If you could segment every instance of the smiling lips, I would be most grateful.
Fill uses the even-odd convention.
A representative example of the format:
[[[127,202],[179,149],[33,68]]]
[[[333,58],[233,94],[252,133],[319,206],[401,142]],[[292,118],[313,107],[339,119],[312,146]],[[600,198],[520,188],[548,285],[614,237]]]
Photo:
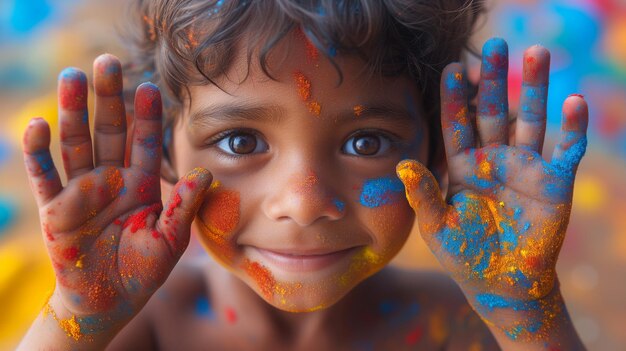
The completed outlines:
[[[337,251],[323,250],[300,251],[254,248],[265,260],[269,265],[291,272],[308,272],[317,271],[332,265],[353,254],[360,247],[352,247],[350,248]]]

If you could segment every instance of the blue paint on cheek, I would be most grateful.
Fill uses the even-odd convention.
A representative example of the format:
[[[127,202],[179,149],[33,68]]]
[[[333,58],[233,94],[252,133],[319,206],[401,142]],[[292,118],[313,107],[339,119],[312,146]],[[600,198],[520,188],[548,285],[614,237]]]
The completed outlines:
[[[206,297],[198,297],[195,302],[195,311],[196,315],[201,317],[203,318],[214,319],[215,316],[209,301]]]
[[[360,204],[369,208],[374,208],[389,204],[395,203],[404,196],[404,184],[396,177],[382,177],[384,178],[369,179],[364,183],[360,197]]]
[[[125,195],[127,192],[127,187],[125,186],[123,186],[120,190],[118,195]]]
[[[85,110],[82,117],[82,123],[87,124],[89,120],[88,116],[89,116],[88,112],[89,111]]]

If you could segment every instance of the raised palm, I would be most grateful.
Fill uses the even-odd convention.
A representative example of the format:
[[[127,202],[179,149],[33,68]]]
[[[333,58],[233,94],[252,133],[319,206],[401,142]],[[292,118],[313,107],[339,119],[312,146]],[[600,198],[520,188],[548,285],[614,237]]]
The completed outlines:
[[[135,121],[131,145],[131,155],[125,168],[126,117],[122,95],[122,75],[119,61],[111,55],[102,55],[94,63],[94,76],[96,99],[93,155],[87,113],[87,83],[84,73],[74,68],[64,69],[59,78],[59,115],[63,161],[69,182],[63,187],[49,152],[50,129],[43,119],[33,119],[24,134],[24,154],[31,187],[38,203],[44,237],[57,276],[57,289],[66,308],[73,313],[83,315],[135,313],[165,280],[188,244],[190,226],[203,194],[211,180],[208,171],[200,169],[194,170],[177,183],[168,202],[163,210],[160,188],[161,140],[161,100],[158,88],[150,83],[142,84],[137,90],[135,98]]]
[[[449,189],[447,202],[442,199],[436,181],[423,166],[413,161],[405,161],[398,166],[398,174],[406,185],[408,198],[417,215],[421,233],[442,264],[465,291],[474,294],[494,294],[500,297],[526,301],[540,298],[551,292],[555,282],[555,265],[569,219],[575,171],[586,148],[587,106],[581,97],[570,97],[564,102],[562,129],[559,142],[549,163],[541,157],[546,121],[546,108],[549,62],[549,52],[538,46],[528,49],[524,58],[524,79],[515,135],[514,145],[509,145],[507,82],[508,57],[506,43],[499,39],[491,39],[484,46],[476,119],[470,118],[462,67],[458,64],[451,64],[443,72],[441,85],[442,107],[442,124],[449,171]]]

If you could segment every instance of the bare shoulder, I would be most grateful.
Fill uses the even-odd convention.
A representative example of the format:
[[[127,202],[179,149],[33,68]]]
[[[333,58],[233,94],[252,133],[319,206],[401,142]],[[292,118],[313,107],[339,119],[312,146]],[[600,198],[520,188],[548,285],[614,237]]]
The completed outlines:
[[[420,338],[429,343],[432,348],[447,350],[500,350],[485,324],[472,309],[462,292],[455,282],[445,274],[434,271],[423,271],[409,270],[393,267],[387,267],[367,284],[373,284],[372,290],[379,290],[373,286],[384,287],[384,291],[380,293],[380,309],[384,312],[389,312],[391,321],[395,318],[390,312],[395,309],[401,310],[403,314],[414,312],[414,316],[409,323],[419,326],[423,329],[408,329],[409,333],[404,337],[405,341],[416,337],[421,332]]]
[[[203,277],[202,270],[190,262],[181,262],[173,271],[167,280],[129,324],[122,329],[106,350],[143,350],[160,349],[163,339],[169,337],[162,332],[168,330],[175,334],[177,329],[189,321],[189,315],[196,313],[209,303],[205,299],[206,292],[205,281]]]

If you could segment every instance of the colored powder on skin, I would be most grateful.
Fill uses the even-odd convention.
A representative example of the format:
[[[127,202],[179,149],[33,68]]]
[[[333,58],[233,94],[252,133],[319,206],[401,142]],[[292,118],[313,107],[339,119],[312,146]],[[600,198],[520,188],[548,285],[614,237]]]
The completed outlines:
[[[577,142],[566,149],[558,160],[553,160],[552,164],[557,170],[560,175],[567,176],[571,178],[571,174],[575,167],[580,161],[584,155],[586,151],[587,144],[587,140],[586,136],[582,136]],[[572,133],[571,135],[576,135]]]
[[[355,117],[360,117],[362,114],[364,110],[364,106],[362,105],[355,105],[353,108],[353,110]]]
[[[210,319],[214,319],[215,316],[210,303],[208,299],[205,297],[198,297],[195,302],[195,312],[197,316],[204,318]]]
[[[273,295],[274,289],[276,285],[276,282],[272,274],[266,267],[262,265],[257,262],[253,262],[246,259],[244,264],[244,268],[247,274],[254,280],[255,280],[265,298],[270,299]]]
[[[458,204],[458,210],[453,212],[460,213],[458,226],[447,226],[437,236],[444,249],[452,255],[464,257],[468,262],[472,268],[473,272],[482,277],[490,262],[491,254],[495,249],[498,244],[498,237],[496,234],[496,227],[489,209],[484,206],[483,200],[479,197],[472,194],[458,193],[450,200],[454,204]]]
[[[337,199],[336,199],[332,201],[339,212],[343,212],[345,208],[345,203]]]
[[[66,260],[70,261],[74,261],[78,255],[79,250],[75,247],[71,247],[67,248],[62,251],[62,255]]]
[[[76,341],[80,340],[84,336],[81,332],[81,327],[77,321],[75,315],[68,319],[59,319],[56,314],[50,305],[48,300],[43,309],[43,313],[44,317],[50,315],[52,316],[54,320],[58,322],[61,329],[65,332],[67,336],[72,338]]]
[[[305,52],[308,64],[314,64],[317,66],[319,55],[318,49],[316,47],[307,36],[302,29],[302,27],[295,28],[295,33],[296,37],[304,43],[305,48]]]
[[[310,112],[316,116],[320,116],[321,112],[321,106],[318,102],[312,101],[314,102],[308,102],[307,105],[309,112]]]
[[[406,335],[405,339],[405,343],[410,346],[412,346],[418,343],[421,339],[423,335],[423,330],[421,326],[418,326]]]
[[[154,176],[143,176],[137,189],[136,194],[139,200],[145,202],[149,200],[154,196],[153,192],[158,186],[158,178]],[[119,187],[118,190],[116,193],[119,192]]]
[[[339,277],[339,284],[346,286],[356,279],[354,277],[364,276],[375,270],[376,268],[384,263],[383,257],[374,251],[369,247],[365,247],[353,255],[351,259],[352,261],[348,271]]]
[[[130,226],[131,233],[135,233],[141,229],[145,229],[147,224],[147,218],[150,214],[155,213],[158,217],[158,212],[162,211],[162,207],[160,203],[155,203],[139,212],[128,217],[128,218],[123,225],[123,228],[126,228]]]
[[[308,101],[311,97],[311,83],[309,79],[300,71],[296,71],[293,75],[296,85],[298,94],[303,101]]]
[[[159,135],[154,134],[144,138],[139,138],[138,140],[140,144],[140,145],[144,146],[144,148],[147,152],[150,157],[155,158],[158,156],[158,152],[160,147],[161,147],[161,136]]]
[[[108,167],[105,171],[105,179],[110,191],[111,196],[114,197],[121,193],[121,189],[125,189],[124,184],[124,180],[121,173],[119,169],[111,167]]]
[[[232,308],[230,307],[226,307],[225,312],[226,321],[230,324],[233,324],[237,322],[237,315],[236,311]]]
[[[169,217],[170,217],[174,214],[174,210],[181,204],[182,200],[182,199],[179,193],[177,192],[174,197],[174,198],[166,212],[166,216]]]
[[[76,68],[67,68],[61,72],[58,79],[60,88],[59,91],[59,101],[61,108],[74,111],[79,111],[87,108],[87,83],[86,76]]]
[[[479,304],[485,307],[490,311],[492,311],[496,308],[510,308],[516,311],[524,311],[535,310],[539,309],[540,305],[537,301],[527,301],[514,299],[510,298],[506,298],[495,294],[485,293],[476,295],[476,299]]]
[[[205,201],[205,205],[203,209],[203,213],[204,221],[210,231],[219,235],[225,235],[231,233],[235,228],[239,222],[240,216],[240,198],[239,193],[231,190],[219,190],[210,194],[208,199]]]
[[[364,183],[360,196],[360,204],[369,208],[374,208],[394,203],[400,199],[401,199],[404,192],[404,185],[397,177],[383,177],[382,178],[370,179]]]
[[[46,237],[49,241],[54,241],[55,239],[52,234],[50,228],[49,230],[49,226],[46,222],[43,226],[43,230]]]

